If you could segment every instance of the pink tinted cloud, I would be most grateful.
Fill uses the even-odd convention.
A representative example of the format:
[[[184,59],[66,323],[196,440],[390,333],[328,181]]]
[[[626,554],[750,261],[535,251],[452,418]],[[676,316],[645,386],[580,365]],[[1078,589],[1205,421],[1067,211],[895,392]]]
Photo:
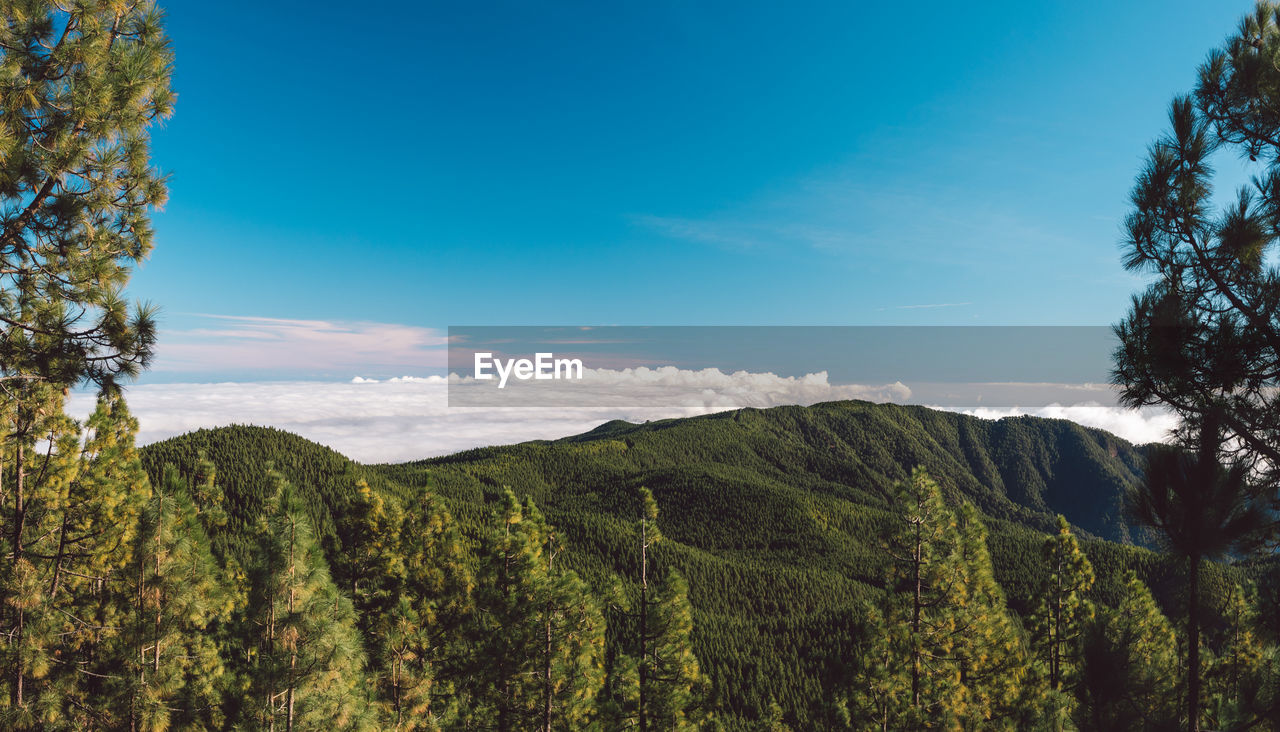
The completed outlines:
[[[446,337],[441,331],[428,328],[386,323],[309,320],[217,315],[200,315],[212,321],[211,327],[163,332],[157,351],[156,371],[231,371],[254,370],[292,371],[348,371],[355,373],[381,369],[400,371],[444,368],[447,362]]]

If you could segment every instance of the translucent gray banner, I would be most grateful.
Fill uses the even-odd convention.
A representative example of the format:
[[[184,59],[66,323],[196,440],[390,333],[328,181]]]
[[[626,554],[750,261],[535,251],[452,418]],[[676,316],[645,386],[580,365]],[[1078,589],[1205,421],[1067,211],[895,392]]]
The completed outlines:
[[[450,326],[448,406],[575,407],[758,407],[848,399],[953,407],[1116,406],[1115,389],[1109,384],[1116,338],[1107,326],[962,326],[958,327],[790,326]]]

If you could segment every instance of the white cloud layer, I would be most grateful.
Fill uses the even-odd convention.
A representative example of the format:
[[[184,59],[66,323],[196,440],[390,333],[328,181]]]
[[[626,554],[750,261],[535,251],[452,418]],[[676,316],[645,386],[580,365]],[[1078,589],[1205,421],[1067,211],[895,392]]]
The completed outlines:
[[[582,433],[615,418],[634,422],[711,413],[736,406],[771,406],[876,396],[877,389],[827,384],[825,374],[794,378],[748,373],[724,374],[713,369],[705,372],[666,373],[664,378],[678,383],[701,400],[686,407],[593,406],[550,408],[496,406],[448,408],[447,380],[443,377],[403,377],[385,380],[357,377],[346,383],[308,381],[148,384],[130,387],[126,398],[140,423],[139,444],[146,444],[200,428],[237,424],[271,426],[294,432],[363,462],[392,462],[432,457],[480,446],[507,444],[534,439],[552,439]],[[93,395],[79,393],[73,396],[69,411],[82,418],[92,409]],[[884,397],[905,396],[909,393],[891,385]]]
[[[509,379],[501,389],[497,378],[481,381],[470,375],[449,374],[450,399],[453,406],[587,406],[632,407],[654,405],[685,407],[753,407],[764,408],[786,404],[810,404],[822,401],[857,399],[879,402],[906,402],[912,395],[912,390],[900,382],[882,385],[830,384],[826,370],[797,377],[783,377],[775,374],[743,371],[725,372],[715,368],[681,369],[673,366],[641,367],[619,369],[582,369],[582,378],[546,381]]]
[[[129,406],[140,421],[139,443],[145,444],[204,427],[244,424],[271,426],[299,434],[363,462],[396,462],[438,456],[480,446],[507,444],[535,439],[553,439],[585,432],[608,420],[622,419],[633,422],[705,414],[739,406],[767,407],[855,398],[906,401],[911,392],[900,384],[878,387],[831,385],[821,373],[793,379],[749,372],[726,374],[714,370],[665,374],[701,398],[701,402],[675,407],[599,406],[536,408],[501,406],[448,408],[447,379],[437,376],[380,380],[357,377],[346,383],[314,381],[150,384],[133,386],[128,393]],[[1139,444],[1160,439],[1174,423],[1171,416],[1102,407],[1048,407],[1037,409],[966,409],[956,410],[990,419],[1019,414],[1063,418],[1108,430]],[[70,412],[85,417],[92,408],[92,394],[73,394]]]

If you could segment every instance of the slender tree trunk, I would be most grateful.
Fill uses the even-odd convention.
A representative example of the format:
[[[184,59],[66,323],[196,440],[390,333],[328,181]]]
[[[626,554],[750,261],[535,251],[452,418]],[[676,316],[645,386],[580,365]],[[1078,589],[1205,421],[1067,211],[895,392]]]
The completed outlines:
[[[130,732],[136,732],[140,721],[138,715],[138,704],[141,693],[146,684],[145,673],[147,666],[144,619],[145,615],[146,591],[144,562],[138,561],[137,581],[135,626],[136,648],[132,650],[136,655],[136,660],[138,664],[137,677],[137,685],[130,695]]]
[[[642,519],[641,526],[641,578],[640,623],[640,661],[639,670],[638,723],[641,732],[647,732],[648,722],[646,708],[646,697],[648,689],[648,632],[647,625],[648,615],[647,592],[647,537],[646,522]]]
[[[296,679],[297,645],[297,631],[296,627],[291,635],[290,648],[290,665],[287,696],[287,705],[286,728],[287,732],[292,732],[294,724],[294,706]],[[295,614],[295,566],[296,525],[291,513],[289,517],[290,525],[289,568],[289,602],[288,609],[291,622],[296,622]]]
[[[1242,616],[1237,606],[1236,612],[1233,614],[1231,672],[1229,678],[1228,698],[1233,702],[1237,701],[1240,685],[1241,663],[1240,658]]]
[[[1200,671],[1199,582],[1201,554],[1189,555],[1188,610],[1187,716],[1189,732],[1201,732],[1199,715],[1201,684]],[[1220,406],[1213,404],[1205,413],[1201,426],[1196,479],[1201,482],[1200,489],[1205,491],[1215,478],[1219,469],[1218,450],[1221,445],[1221,432],[1222,414]]]
[[[16,448],[15,510],[12,534],[13,560],[15,568],[23,556],[23,533],[25,517],[24,492],[24,448],[19,434],[19,441]],[[15,655],[11,693],[11,704],[16,707],[24,707],[23,688],[25,670],[24,665],[24,610],[19,606],[16,610]]]
[[[1190,561],[1188,624],[1187,704],[1188,728],[1191,732],[1200,732],[1199,706],[1200,698],[1199,617],[1199,574],[1201,559],[1200,555],[1191,555]]]
[[[267,645],[268,681],[266,695],[266,710],[268,714],[268,730],[275,731],[275,666],[276,662],[275,653],[276,589],[272,586],[267,586],[267,598],[269,605],[267,635]],[[275,581],[273,573],[268,573],[268,580],[273,586]]]
[[[155,544],[154,578],[155,584],[154,589],[156,604],[153,629],[153,674],[158,675],[161,651],[162,601],[160,583],[163,521],[164,515],[164,495],[157,491],[158,505]]]
[[[553,692],[552,659],[552,615],[553,609],[552,604],[549,600],[546,606],[544,665],[544,694],[543,727],[544,732],[551,732],[552,726]]]
[[[549,596],[545,606],[545,636],[544,659],[544,691],[543,732],[552,732],[553,691],[552,658],[553,648],[553,603]],[[551,576],[553,569],[554,555],[549,540],[548,544],[548,581],[554,581]]]
[[[921,692],[920,688],[921,664],[920,640],[923,584],[922,573],[922,523],[915,523],[915,544],[913,556],[914,590],[913,597],[912,636],[912,706],[919,709]]]
[[[58,548],[55,555],[53,576],[50,587],[49,598],[48,598],[51,603],[55,600],[60,587],[62,576],[63,563],[66,556],[66,545],[67,523],[68,519],[67,512],[63,510],[59,530]]]
[[[508,661],[507,654],[503,653],[499,659],[498,671],[501,682],[501,696],[499,703],[497,726],[498,732],[510,732],[512,723],[511,716],[511,692],[508,669]],[[503,565],[500,580],[504,600],[508,602],[510,597],[510,566],[512,555],[510,544],[510,520],[504,526],[504,537],[506,541],[503,548]]]
[[[395,725],[397,730],[401,727],[403,722],[403,715],[400,684],[400,675],[403,662],[401,654],[397,652],[395,660],[393,662],[393,676],[392,680],[393,686],[393,701],[396,719]]]
[[[1060,668],[1062,609],[1062,560],[1060,555],[1057,559],[1056,578],[1054,593],[1051,599],[1052,605],[1052,619],[1050,631],[1051,650],[1050,667],[1050,688],[1056,691],[1060,691],[1061,672]]]

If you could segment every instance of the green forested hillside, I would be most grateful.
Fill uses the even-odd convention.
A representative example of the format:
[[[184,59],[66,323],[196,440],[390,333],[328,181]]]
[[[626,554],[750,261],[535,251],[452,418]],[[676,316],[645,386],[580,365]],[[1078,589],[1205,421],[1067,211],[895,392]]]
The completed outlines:
[[[861,608],[881,594],[889,565],[880,541],[896,508],[889,503],[890,487],[921,465],[937,478],[951,504],[967,497],[984,513],[994,570],[1014,611],[1025,616],[1048,575],[1040,549],[1059,512],[1086,533],[1085,549],[1098,573],[1095,598],[1114,605],[1124,588],[1123,572],[1133,568],[1169,609],[1177,606],[1175,567],[1146,550],[1100,539],[1126,539],[1118,508],[1124,487],[1135,480],[1142,451],[1115,436],[1062,421],[1022,417],[995,422],[917,407],[843,402],[804,407],[746,410],[638,425],[615,421],[573,438],[475,450],[442,458],[396,465],[361,466],[313,443],[277,430],[246,427],[203,430],[146,447],[142,454],[154,481],[163,464],[189,465],[202,452],[214,462],[234,515],[222,541],[235,547],[237,528],[251,521],[269,490],[265,465],[270,462],[302,491],[340,586],[349,580],[343,546],[351,504],[361,483],[408,500],[426,488],[443,498],[465,534],[475,540],[491,519],[507,487],[534,500],[567,544],[568,562],[603,594],[623,577],[636,577],[632,534],[639,487],[648,486],[658,499],[665,542],[655,550],[655,564],[676,567],[688,578],[694,612],[694,648],[713,687],[712,701],[730,727],[747,728],[768,718],[774,703],[800,729],[822,724],[838,711],[832,702],[845,694],[864,619]],[[1224,569],[1215,569],[1208,578],[1209,589],[1226,587]]]

